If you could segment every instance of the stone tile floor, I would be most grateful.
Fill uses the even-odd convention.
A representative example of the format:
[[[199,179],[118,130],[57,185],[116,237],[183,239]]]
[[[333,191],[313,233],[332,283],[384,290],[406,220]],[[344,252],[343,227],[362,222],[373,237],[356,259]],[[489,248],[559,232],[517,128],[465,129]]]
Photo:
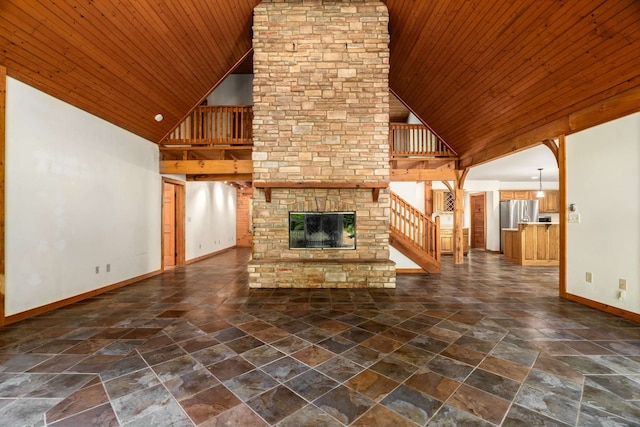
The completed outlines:
[[[249,255],[246,249],[233,249],[223,254],[19,323],[0,328],[0,425],[5,426],[328,426],[640,426],[640,325],[557,298],[558,268],[516,266],[504,263],[499,255],[473,251],[463,265],[453,266],[451,258],[445,258],[441,275],[399,275],[396,290],[248,290],[245,270]]]

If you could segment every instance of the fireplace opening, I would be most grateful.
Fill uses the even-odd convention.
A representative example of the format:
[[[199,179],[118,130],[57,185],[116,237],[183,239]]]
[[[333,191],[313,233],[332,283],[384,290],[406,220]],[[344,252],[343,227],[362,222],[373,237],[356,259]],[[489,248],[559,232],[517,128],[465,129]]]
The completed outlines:
[[[356,223],[355,212],[290,212],[289,217],[289,249],[356,249],[355,227]]]

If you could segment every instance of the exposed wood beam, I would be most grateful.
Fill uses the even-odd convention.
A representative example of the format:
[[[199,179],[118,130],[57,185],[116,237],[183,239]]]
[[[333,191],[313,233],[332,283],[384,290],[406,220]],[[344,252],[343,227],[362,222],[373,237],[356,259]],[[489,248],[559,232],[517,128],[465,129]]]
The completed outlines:
[[[470,168],[466,168],[461,170],[457,170],[456,188],[461,189],[463,189],[465,181]]]
[[[456,171],[452,169],[391,169],[391,181],[441,181],[456,180],[457,178]]]
[[[225,181],[252,181],[252,174],[200,174],[196,175],[187,175],[187,181],[216,181],[220,182]]]
[[[450,192],[454,194],[454,199],[455,197],[455,191],[454,193],[455,181],[453,185],[448,181],[445,180],[441,181],[448,189]]]
[[[547,139],[542,142],[542,144],[549,148],[552,152],[556,160],[557,165],[559,166],[559,152],[558,145],[554,142],[556,141],[549,139]]]
[[[5,174],[6,170],[5,165],[6,123],[5,124],[6,110],[6,82],[7,76],[5,67],[0,66],[0,325],[5,324]]]
[[[171,174],[184,174],[191,175],[214,174],[253,174],[253,160],[180,160],[176,161],[172,160],[160,161],[160,173]]]
[[[606,122],[640,111],[640,85],[619,94],[611,97],[604,101],[596,103],[539,127],[533,130],[509,139],[497,141],[490,146],[478,146],[472,151],[468,152],[461,156],[459,164],[461,169],[478,165],[540,144],[545,140],[555,138],[561,135],[569,135]]]

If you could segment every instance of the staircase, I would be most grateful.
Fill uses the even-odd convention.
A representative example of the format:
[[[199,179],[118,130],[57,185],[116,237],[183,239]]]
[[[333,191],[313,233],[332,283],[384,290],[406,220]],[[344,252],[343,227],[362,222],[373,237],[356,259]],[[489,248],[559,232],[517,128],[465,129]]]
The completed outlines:
[[[433,221],[396,194],[391,191],[390,243],[391,245],[426,271],[430,273],[440,273],[440,235],[439,218]]]

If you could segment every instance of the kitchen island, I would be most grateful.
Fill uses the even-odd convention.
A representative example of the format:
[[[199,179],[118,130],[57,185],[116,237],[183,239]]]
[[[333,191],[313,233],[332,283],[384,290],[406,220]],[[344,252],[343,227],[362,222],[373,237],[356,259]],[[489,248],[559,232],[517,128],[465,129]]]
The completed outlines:
[[[505,260],[521,265],[531,265],[544,266],[559,265],[559,223],[526,222],[518,223],[518,228],[508,229],[502,229],[504,245],[504,256]]]

